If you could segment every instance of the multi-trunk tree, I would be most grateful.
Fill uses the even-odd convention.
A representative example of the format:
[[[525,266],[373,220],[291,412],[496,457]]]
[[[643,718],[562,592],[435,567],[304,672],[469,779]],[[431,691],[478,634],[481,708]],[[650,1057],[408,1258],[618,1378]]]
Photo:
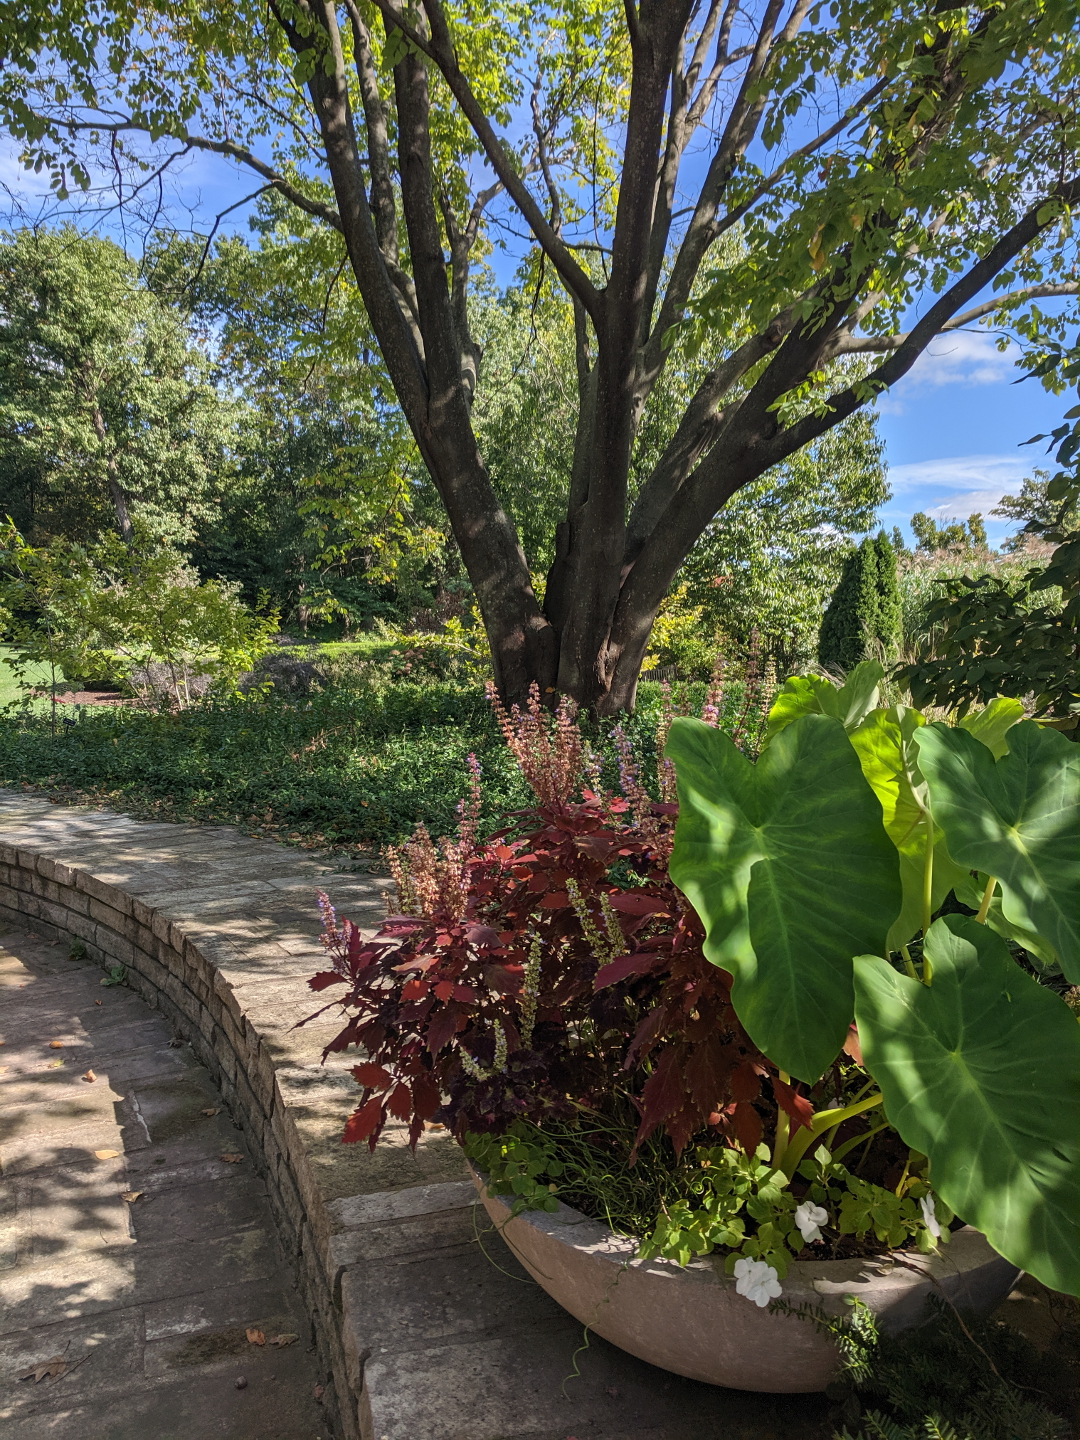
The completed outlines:
[[[110,161],[130,200],[154,193],[162,167],[195,150],[227,156],[338,234],[398,399],[444,504],[482,611],[502,692],[517,700],[534,680],[607,714],[631,705],[654,614],[691,546],[730,497],[901,379],[933,338],[998,311],[1038,340],[1045,323],[1036,302],[1077,293],[1068,219],[1080,193],[1077,163],[1077,5],[1074,0],[899,0],[837,0],[829,7],[802,0],[556,0],[543,6],[414,0],[288,0],[192,5],[176,0],[34,0],[1,40],[3,114],[32,162],[49,166],[59,190],[91,181],[91,155]],[[469,273],[492,240],[509,229],[535,246],[535,268],[555,275],[575,305],[577,418],[573,472],[543,597],[536,595],[513,522],[495,495],[470,417],[484,359],[469,329]],[[674,346],[702,344],[710,358],[651,473],[632,484],[634,444]]]

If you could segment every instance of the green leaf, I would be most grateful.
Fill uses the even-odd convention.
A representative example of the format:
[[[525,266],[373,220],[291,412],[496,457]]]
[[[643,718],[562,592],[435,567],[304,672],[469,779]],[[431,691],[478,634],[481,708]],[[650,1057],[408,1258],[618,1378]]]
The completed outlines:
[[[995,762],[989,751],[965,731],[937,722],[918,734],[919,762],[931,785],[935,818],[944,830],[950,854],[961,864],[997,877],[1002,887],[1002,913],[1010,923],[1040,936],[1055,949],[1067,978],[1080,984],[1080,747],[1054,731],[1025,720],[1009,730],[1010,753]]]
[[[886,947],[892,951],[907,943],[923,925],[927,838],[933,833],[933,861],[930,908],[932,914],[967,873],[953,862],[946,847],[944,834],[929,815],[929,789],[918,765],[918,754],[912,739],[926,722],[919,711],[901,706],[875,711],[849,736],[865,776],[881,803],[886,831],[899,853],[903,901],[901,911],[889,931]]]
[[[1035,964],[1035,968],[1056,973],[1060,972],[1060,963],[1052,946],[1040,936],[1008,921],[1002,912],[1001,891],[999,887],[994,892],[986,917],[986,924],[1001,936],[1018,944],[1026,950]],[[965,878],[955,886],[956,898],[978,912],[981,906],[986,886],[990,877],[980,872],[974,879],[970,872],[965,872]]]
[[[843,687],[838,689],[829,679],[813,675],[791,677],[778,693],[769,714],[766,736],[766,744],[798,716],[811,713],[829,715],[839,719],[849,731],[858,725],[877,704],[880,682],[884,676],[884,668],[876,661],[862,661],[852,669]]]
[[[733,975],[733,1004],[751,1037],[783,1069],[803,1080],[815,1081],[840,1052],[853,1011],[852,956],[870,948],[881,949],[901,899],[896,852],[882,826],[880,806],[867,785],[841,723],[832,717],[804,714],[782,731],[753,765],[723,733],[694,719],[676,719],[665,750],[676,766],[680,811],[669,874],[690,900],[706,927],[705,955]]]
[[[1062,1000],[1014,964],[1003,940],[971,918],[951,914],[933,923],[925,947],[934,970],[930,987],[899,973],[876,955],[856,960],[856,1014],[865,1062],[884,1092],[887,1117],[907,1144],[930,1157],[932,1185],[954,1212],[983,1232],[996,1250],[1055,1290],[1080,1294],[1080,1027]]]
[[[960,727],[970,733],[990,750],[996,761],[1009,752],[1009,746],[1006,736],[1011,727],[1024,718],[1024,707],[1020,700],[998,696],[980,711],[969,713],[960,720]]]

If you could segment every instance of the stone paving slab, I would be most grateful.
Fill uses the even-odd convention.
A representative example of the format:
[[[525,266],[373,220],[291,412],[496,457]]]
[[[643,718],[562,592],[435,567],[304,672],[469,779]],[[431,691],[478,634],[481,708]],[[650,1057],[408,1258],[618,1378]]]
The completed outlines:
[[[6,1440],[171,1440],[219,1436],[234,1440],[318,1440],[331,1434],[314,1394],[319,1377],[309,1318],[298,1302],[261,1182],[254,1172],[243,1136],[225,1113],[219,1091],[186,1045],[177,1049],[169,1026],[128,989],[102,987],[99,967],[65,958],[67,949],[11,930],[0,934],[0,1064],[0,1428]],[[248,1325],[302,1337],[283,1350],[259,1350],[246,1340]],[[62,1375],[24,1379],[26,1372],[58,1355],[67,1365]],[[219,1159],[223,1149],[244,1157],[234,1166]],[[132,1204],[121,1197],[138,1190],[143,1194]]]

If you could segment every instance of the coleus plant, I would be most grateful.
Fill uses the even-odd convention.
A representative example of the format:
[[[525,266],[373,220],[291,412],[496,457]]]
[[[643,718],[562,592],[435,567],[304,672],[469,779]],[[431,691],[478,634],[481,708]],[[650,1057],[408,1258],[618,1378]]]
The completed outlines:
[[[1080,1025],[1060,994],[1014,960],[1009,941],[1075,985],[1080,983],[1080,746],[1022,716],[1020,702],[999,700],[955,727],[901,706],[878,706],[880,668],[859,666],[842,690],[817,677],[790,680],[776,699],[763,751],[754,765],[720,731],[691,719],[675,719],[665,751],[676,767],[680,810],[669,872],[705,926],[704,954],[732,977],[731,1000],[748,1036],[781,1069],[781,1078],[815,1082],[833,1061],[855,1019],[866,1067],[879,1085],[887,1118],[906,1143],[929,1158],[932,1186],[952,1211],[982,1231],[999,1252],[1055,1289],[1080,1294]],[[938,913],[951,893],[977,914]]]
[[[506,714],[492,696],[508,743],[536,797],[535,807],[515,817],[514,828],[483,840],[476,834],[480,783],[474,766],[471,799],[462,805],[459,837],[434,842],[423,828],[391,861],[402,912],[389,917],[374,937],[366,937],[323,898],[323,942],[333,963],[309,982],[316,991],[334,990],[349,1019],[326,1053],[357,1047],[368,1057],[352,1071],[363,1092],[343,1138],[375,1146],[388,1125],[407,1126],[411,1145],[436,1118],[459,1137],[504,1130],[518,1120],[566,1119],[580,1106],[601,1107],[616,1091],[629,1096],[638,1113],[637,1145],[662,1125],[678,1151],[703,1131],[753,1153],[764,1137],[759,1099],[773,1100],[794,1128],[811,1124],[813,1105],[749,1039],[730,1002],[728,975],[704,958],[702,923],[666,873],[675,816],[673,768],[660,761],[658,802],[645,791],[624,738],[619,738],[622,795],[605,795],[587,757],[570,705],[562,705],[550,721],[536,693],[525,713]]]

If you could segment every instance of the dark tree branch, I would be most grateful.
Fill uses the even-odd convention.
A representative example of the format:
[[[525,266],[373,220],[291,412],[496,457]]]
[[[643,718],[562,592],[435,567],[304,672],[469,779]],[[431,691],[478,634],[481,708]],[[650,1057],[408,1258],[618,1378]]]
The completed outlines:
[[[444,14],[438,0],[422,0],[431,30],[430,41],[408,24],[390,0],[373,0],[384,17],[388,33],[395,28],[400,29],[405,38],[436,65],[480,141],[493,169],[571,293],[579,298],[596,322],[603,309],[603,298],[571,253],[553,232],[497,135],[459,67]]]
[[[1031,286],[993,298],[944,323],[936,334],[941,335],[964,328],[1011,302],[1048,298],[1073,297],[1080,293],[1080,283],[1071,282],[1053,285]],[[913,331],[881,336],[853,336],[844,331],[839,337],[832,350],[832,354],[875,353],[889,353],[900,349],[909,339]]]

